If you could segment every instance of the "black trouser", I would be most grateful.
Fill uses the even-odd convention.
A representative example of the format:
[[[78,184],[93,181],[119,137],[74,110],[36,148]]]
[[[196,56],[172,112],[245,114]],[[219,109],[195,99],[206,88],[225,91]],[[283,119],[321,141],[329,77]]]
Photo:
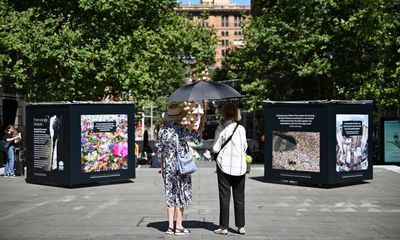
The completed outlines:
[[[245,181],[246,175],[238,176],[233,176],[225,173],[217,166],[217,172],[219,193],[220,213],[220,218],[219,223],[221,227],[225,228],[229,228],[229,210],[231,191],[231,186],[233,194],[234,204],[235,223],[236,227],[245,227]]]

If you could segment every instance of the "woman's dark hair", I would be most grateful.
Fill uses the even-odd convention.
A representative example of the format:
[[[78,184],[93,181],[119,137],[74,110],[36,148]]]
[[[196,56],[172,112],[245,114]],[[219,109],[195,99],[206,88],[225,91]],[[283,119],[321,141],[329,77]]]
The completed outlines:
[[[7,125],[4,130],[4,132],[8,132],[11,128],[14,128],[14,125],[10,125],[12,124],[8,125]]]
[[[225,103],[222,108],[221,111],[221,115],[224,120],[238,120],[238,109],[236,105],[232,103]]]

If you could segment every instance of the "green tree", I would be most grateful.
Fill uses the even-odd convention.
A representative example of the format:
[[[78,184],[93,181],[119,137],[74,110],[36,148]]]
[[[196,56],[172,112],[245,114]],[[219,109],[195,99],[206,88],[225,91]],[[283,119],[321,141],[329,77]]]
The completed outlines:
[[[250,19],[245,33],[246,37],[246,44],[244,48],[234,50],[226,59],[218,77],[233,78],[242,78],[242,90],[252,98],[250,105],[252,109],[261,109],[260,101],[268,98],[275,100],[339,99],[373,99],[380,108],[399,105],[400,88],[399,83],[399,36],[400,22],[399,13],[400,5],[398,1],[392,0],[363,1],[353,0],[342,1],[330,0],[297,1],[292,0],[265,2],[264,12],[261,16]]]
[[[52,0],[23,2],[10,0],[0,2],[0,67],[4,87],[15,90],[26,95],[29,101],[88,100],[95,101],[105,94],[105,89],[110,86],[124,101],[133,98],[140,106],[150,103],[162,102],[167,95],[184,83],[185,65],[180,58],[184,56],[195,57],[198,68],[212,63],[214,55],[213,47],[216,43],[214,32],[208,29],[195,26],[182,16],[177,15],[174,9],[176,3],[172,0],[90,0],[58,1]]]
[[[348,99],[370,99],[374,100],[380,111],[392,107],[399,106],[400,102],[400,83],[399,79],[400,55],[400,3],[394,0],[380,1],[350,1],[338,2],[338,6],[334,12],[335,18],[333,19],[332,30],[334,36],[331,48],[334,56],[332,63],[333,68],[332,77],[336,86],[338,96]]]

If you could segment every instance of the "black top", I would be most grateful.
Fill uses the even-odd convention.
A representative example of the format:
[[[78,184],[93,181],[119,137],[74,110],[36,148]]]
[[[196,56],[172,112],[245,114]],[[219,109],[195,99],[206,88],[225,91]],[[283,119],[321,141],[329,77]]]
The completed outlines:
[[[12,134],[10,134],[6,133],[5,135],[4,133],[3,140],[4,141],[6,141],[7,138],[11,138],[16,137]],[[15,145],[15,141],[10,141],[12,142],[7,142],[9,143],[7,147],[8,149],[10,146],[14,146]]]

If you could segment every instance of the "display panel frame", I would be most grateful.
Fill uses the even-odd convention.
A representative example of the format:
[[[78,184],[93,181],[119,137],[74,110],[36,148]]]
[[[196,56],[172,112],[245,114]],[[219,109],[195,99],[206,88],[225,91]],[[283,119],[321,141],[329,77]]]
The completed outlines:
[[[91,183],[114,180],[121,180],[135,178],[135,173],[134,144],[135,138],[134,134],[135,132],[134,109],[133,105],[129,107],[125,104],[100,104],[96,105],[79,105],[79,107],[74,107],[71,111],[71,142],[72,154],[71,159],[75,160],[70,164],[73,170],[71,174],[72,178],[71,181],[73,185],[84,183]],[[117,115],[119,114],[124,114],[128,115],[128,151],[128,168],[126,169],[95,172],[86,173],[81,171],[81,115]]]
[[[33,147],[27,149],[27,165],[28,171],[27,178],[27,182],[34,183],[39,183],[52,185],[69,186],[69,187],[93,183],[117,181],[126,181],[136,177],[136,160],[134,154],[135,133],[134,104],[130,102],[120,102],[116,103],[38,103],[27,105],[27,116],[26,120],[27,132],[27,142],[28,146],[33,146],[34,142],[34,117],[49,116],[56,114],[61,116],[62,122],[62,145],[60,148],[64,160],[63,171],[43,171],[34,167],[34,152]],[[127,116],[127,124],[126,139],[127,144],[123,154],[127,159],[127,168],[97,172],[86,173],[81,171],[81,150],[82,146],[81,137],[81,115],[116,115],[121,114]],[[113,132],[114,128],[107,130]],[[40,121],[37,121],[37,125],[40,125]],[[101,126],[97,127],[106,127],[105,125]],[[41,138],[39,134],[37,138]]]
[[[334,183],[347,183],[360,181],[364,180],[373,179],[373,112],[373,108],[372,104],[343,104],[336,103],[332,104],[331,103],[330,116],[332,120],[333,128],[332,126],[329,133],[333,136],[331,140],[332,142],[330,150],[330,155],[332,159],[329,166],[330,169],[329,182]],[[336,135],[336,120],[338,115],[359,116],[368,116],[368,137],[366,142],[367,146],[368,165],[367,169],[359,170],[347,171],[339,172],[336,170],[337,166],[337,161],[336,150],[337,146]]]
[[[65,134],[65,130],[69,128],[69,113],[67,105],[59,106],[56,108],[50,105],[41,105],[38,107],[35,105],[26,105],[26,128],[27,134],[26,138],[27,150],[27,157],[26,161],[27,171],[27,182],[36,182],[45,184],[62,185],[69,185],[69,178],[71,170],[71,166],[69,161],[70,157],[70,152],[68,146],[66,145],[69,141],[69,134]],[[45,130],[49,126],[50,116],[57,116],[61,119],[61,123],[59,127],[60,134],[57,144],[57,168],[51,167],[46,170],[47,166],[40,167],[41,163],[40,162],[44,160],[43,158],[44,152],[49,150],[48,143],[50,139],[45,140],[47,143],[42,141],[46,138],[51,138],[50,130]],[[61,167],[60,161],[63,163]],[[48,155],[51,155],[50,150]],[[37,149],[39,146],[41,149]],[[48,122],[45,121],[47,118]]]
[[[265,101],[264,108],[264,125],[265,143],[264,150],[265,154],[264,159],[265,163],[264,176],[266,180],[277,181],[286,180],[323,185],[327,185],[356,182],[364,180],[372,179],[373,173],[373,151],[372,147],[373,121],[373,108],[372,101],[313,101],[283,102]],[[278,169],[274,168],[272,163],[273,157],[273,132],[292,132],[293,128],[298,129],[297,120],[302,124],[307,123],[299,129],[305,132],[320,132],[320,172],[294,171],[291,169]],[[365,169],[359,170],[355,167],[353,171],[345,172],[337,172],[337,165],[337,122],[336,118],[337,114],[359,116],[367,118],[367,129],[364,135],[362,135],[363,124],[358,119],[346,122],[347,126],[346,134],[358,141],[364,137],[365,152],[362,156],[361,145],[354,146],[357,151],[356,157],[368,157],[366,162],[364,162]],[[310,119],[290,119],[292,114],[293,116],[300,115],[306,116],[314,114],[316,117],[310,123]],[[294,126],[290,127],[291,122],[295,122]],[[284,116],[289,116],[289,120]],[[294,142],[289,139],[288,142]]]
[[[286,103],[275,103],[271,104],[267,103],[264,106],[264,120],[265,137],[266,137],[264,149],[265,155],[265,163],[264,174],[267,180],[290,180],[311,183],[327,183],[328,180],[327,175],[328,166],[327,160],[328,144],[329,143],[322,141],[328,137],[328,132],[322,125],[329,120],[326,115],[326,106],[321,104],[315,104],[311,105],[303,103],[288,104]],[[319,171],[311,171],[284,169],[278,169],[273,167],[272,162],[273,160],[274,132],[304,132],[319,133],[319,143],[320,147],[319,152]]]
[[[389,140],[393,135],[393,142],[394,140],[394,134],[397,133],[397,137],[399,142],[400,142],[400,128],[398,131],[394,132],[390,135],[389,135],[386,123],[393,122],[398,122],[398,125],[400,125],[400,118],[393,117],[389,118],[382,118],[381,121],[381,133],[380,152],[382,159],[383,164],[388,165],[392,164],[393,165],[400,165],[400,146],[398,151],[394,152],[399,160],[397,161],[387,161],[386,159],[389,155],[388,149],[392,144],[388,142],[388,138]]]

